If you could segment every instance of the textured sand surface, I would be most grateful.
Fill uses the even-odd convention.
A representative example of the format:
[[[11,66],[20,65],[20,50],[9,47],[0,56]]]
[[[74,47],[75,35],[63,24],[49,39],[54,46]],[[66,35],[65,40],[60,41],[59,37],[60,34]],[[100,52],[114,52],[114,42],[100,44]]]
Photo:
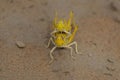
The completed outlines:
[[[0,80],[119,80],[120,78],[120,0],[0,0]],[[78,32],[75,37],[75,41],[77,41],[79,51],[83,53],[82,55],[78,55],[73,52],[75,57],[75,61],[71,59],[69,49],[57,50],[54,53],[55,60],[51,65],[47,65],[50,60],[49,53],[52,47],[48,48],[45,47],[50,37],[51,28],[53,17],[54,19],[55,10],[57,11],[60,18],[68,19],[69,15],[68,15],[71,10],[73,11],[75,15],[74,19],[79,26]],[[26,47],[21,49],[16,46],[16,41],[22,41]]]

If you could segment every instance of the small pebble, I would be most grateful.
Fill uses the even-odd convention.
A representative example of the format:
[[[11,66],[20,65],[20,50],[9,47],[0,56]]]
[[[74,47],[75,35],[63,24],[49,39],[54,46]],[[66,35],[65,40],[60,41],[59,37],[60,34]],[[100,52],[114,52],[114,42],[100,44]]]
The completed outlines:
[[[27,8],[33,8],[34,6],[35,5],[31,5]]]
[[[66,76],[71,72],[68,71],[63,72],[65,75]]]
[[[108,67],[105,68],[109,71],[115,71],[115,68],[111,67],[106,66]]]
[[[120,11],[120,1],[118,0],[115,1],[110,3],[110,7],[112,11]]]
[[[44,21],[46,20],[43,18],[38,19],[43,22]]]
[[[110,63],[114,63],[111,59],[107,59],[108,62]]]
[[[20,48],[24,48],[25,46],[25,44],[24,43],[20,41],[16,41],[16,45]]]
[[[114,76],[110,73],[104,73],[104,75],[109,76]]]
[[[89,52],[88,57],[92,57],[92,54],[90,53]]]

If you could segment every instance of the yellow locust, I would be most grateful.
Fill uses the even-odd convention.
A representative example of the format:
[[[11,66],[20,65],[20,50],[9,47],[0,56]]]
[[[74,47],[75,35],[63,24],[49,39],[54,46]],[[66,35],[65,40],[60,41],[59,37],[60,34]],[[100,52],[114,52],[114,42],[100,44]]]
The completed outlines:
[[[70,46],[75,45],[75,50],[77,54],[79,54],[78,51],[77,46],[77,42],[75,41],[73,41],[73,39],[75,35],[77,30],[78,30],[78,26],[76,25],[72,22],[73,14],[71,11],[70,16],[70,17],[68,21],[63,20],[59,20],[57,23],[57,17],[55,17],[54,22],[54,26],[53,27],[54,29],[52,33],[51,34],[51,38],[49,39],[48,46],[49,48],[51,41],[54,45],[54,46],[50,52],[51,61],[48,63],[51,64],[52,63],[54,59],[53,55],[53,51],[57,48],[67,48],[71,50],[71,54],[70,52],[72,59],[73,57],[72,52],[73,48]],[[71,29],[74,28],[74,30]]]

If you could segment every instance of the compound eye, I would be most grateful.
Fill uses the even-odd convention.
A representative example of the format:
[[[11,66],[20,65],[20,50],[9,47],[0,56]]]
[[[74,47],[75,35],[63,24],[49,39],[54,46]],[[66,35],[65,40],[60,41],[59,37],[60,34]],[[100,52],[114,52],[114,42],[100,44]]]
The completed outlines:
[[[64,32],[62,32],[62,34],[67,34]]]

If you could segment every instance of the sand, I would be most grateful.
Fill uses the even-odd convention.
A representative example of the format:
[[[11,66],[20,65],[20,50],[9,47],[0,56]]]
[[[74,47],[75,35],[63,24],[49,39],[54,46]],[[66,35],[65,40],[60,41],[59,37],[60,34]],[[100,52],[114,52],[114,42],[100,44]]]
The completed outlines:
[[[0,80],[119,80],[120,78],[120,4],[120,0],[0,0]],[[82,55],[78,55],[73,51],[75,57],[74,61],[70,56],[70,51],[67,49],[57,49],[54,53],[55,60],[50,66],[48,63],[50,59],[49,53],[53,46],[46,48],[47,43],[50,37],[51,28],[53,19],[54,19],[55,11],[57,11],[59,18],[63,18],[68,19],[69,17],[69,12],[72,10],[74,13],[74,19],[76,23],[77,23],[79,27],[76,35],[74,39],[78,44],[78,48]],[[20,41],[25,44],[25,48],[20,48],[16,45],[16,41]]]

